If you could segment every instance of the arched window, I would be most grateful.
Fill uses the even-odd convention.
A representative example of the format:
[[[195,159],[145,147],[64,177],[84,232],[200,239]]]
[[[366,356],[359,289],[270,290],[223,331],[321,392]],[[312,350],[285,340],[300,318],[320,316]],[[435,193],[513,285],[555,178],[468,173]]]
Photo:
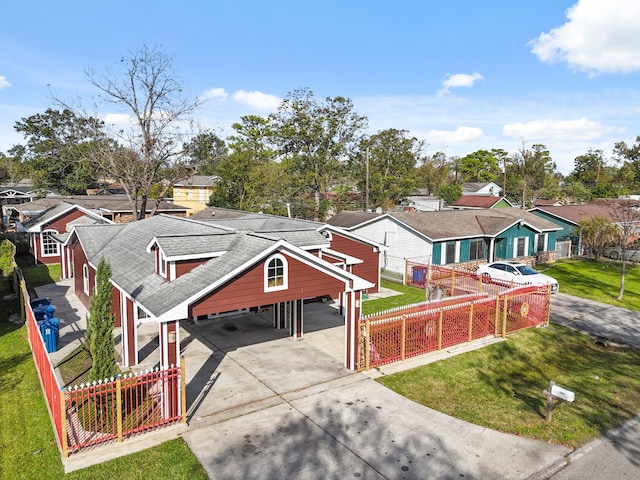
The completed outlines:
[[[288,289],[288,266],[286,258],[280,254],[276,254],[268,259],[265,263],[264,273],[265,279],[265,291],[273,291]]]
[[[86,263],[83,266],[83,289],[85,294],[89,295],[90,286],[89,275],[89,269]]]
[[[43,257],[55,256],[59,256],[59,243],[51,235],[59,233],[55,230],[44,230],[41,235],[41,252]]]

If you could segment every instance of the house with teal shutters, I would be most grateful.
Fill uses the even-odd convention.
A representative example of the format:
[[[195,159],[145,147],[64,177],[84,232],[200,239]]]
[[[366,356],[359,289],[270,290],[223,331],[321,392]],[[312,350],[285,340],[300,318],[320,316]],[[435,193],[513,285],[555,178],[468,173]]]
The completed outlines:
[[[405,260],[437,265],[468,264],[473,271],[478,263],[493,261],[499,259],[518,259],[532,264],[534,259],[547,262],[555,260],[556,234],[562,227],[531,213],[517,208],[501,208],[497,209],[446,210],[434,212],[396,212],[382,213],[343,211],[327,220],[328,224],[347,230],[367,239],[386,246],[381,264],[384,269],[391,272],[403,272]]]
[[[580,222],[597,217],[602,217],[610,221],[614,224],[619,221],[611,207],[616,202],[621,201],[614,199],[597,199],[589,203],[585,204],[555,205],[538,206],[529,210],[532,214],[536,215],[557,225],[559,229],[556,235],[558,241],[571,241],[571,254],[576,255],[583,255],[582,241],[579,228]]]

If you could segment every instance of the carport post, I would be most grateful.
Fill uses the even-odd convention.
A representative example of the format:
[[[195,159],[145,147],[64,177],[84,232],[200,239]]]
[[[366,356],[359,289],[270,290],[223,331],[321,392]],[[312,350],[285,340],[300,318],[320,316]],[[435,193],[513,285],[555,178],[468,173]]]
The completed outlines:
[[[173,365],[177,367],[180,356],[179,320],[173,320],[162,323],[159,326],[160,360],[161,369],[166,369]]]
[[[356,370],[357,367],[355,359],[357,352],[358,340],[357,329],[360,317],[360,311],[361,291],[352,291],[345,294],[346,305],[345,324],[345,328],[346,332],[345,337],[345,368],[352,370]]]

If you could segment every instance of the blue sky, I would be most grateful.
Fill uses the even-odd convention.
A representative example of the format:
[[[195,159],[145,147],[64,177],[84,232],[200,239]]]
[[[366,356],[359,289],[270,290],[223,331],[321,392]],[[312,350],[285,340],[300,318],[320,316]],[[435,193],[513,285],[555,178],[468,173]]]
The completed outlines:
[[[189,95],[207,100],[197,116],[205,127],[217,129],[223,137],[231,132],[230,125],[246,114],[268,115],[290,91],[307,86],[317,97],[344,96],[352,99],[357,112],[368,117],[370,134],[388,128],[404,129],[427,143],[426,152],[461,156],[479,149],[502,148],[510,152],[539,143],[547,145],[562,174],[573,170],[573,159],[591,148],[600,149],[610,158],[615,141],[633,142],[640,133],[640,1],[631,0],[543,0],[437,1],[425,0],[223,1],[177,2],[137,0],[104,2],[0,0],[3,23],[0,33],[0,152],[23,140],[13,129],[14,122],[52,107],[51,94],[91,105],[96,95],[84,73],[87,68],[102,72],[142,45],[159,46],[175,59],[174,66]],[[100,115],[120,113],[101,106]]]

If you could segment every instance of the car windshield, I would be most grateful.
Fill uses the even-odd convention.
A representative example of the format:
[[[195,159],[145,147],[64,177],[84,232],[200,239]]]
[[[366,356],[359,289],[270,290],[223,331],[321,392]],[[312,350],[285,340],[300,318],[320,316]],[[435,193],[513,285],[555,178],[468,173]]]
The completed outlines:
[[[530,267],[525,265],[521,265],[521,266],[514,267],[523,275],[535,275],[539,273],[534,269]]]

